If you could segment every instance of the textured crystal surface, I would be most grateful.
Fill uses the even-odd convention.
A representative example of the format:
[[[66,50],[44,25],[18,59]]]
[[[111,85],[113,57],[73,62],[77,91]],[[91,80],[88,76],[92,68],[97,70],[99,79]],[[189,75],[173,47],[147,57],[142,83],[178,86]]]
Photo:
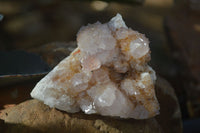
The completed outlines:
[[[150,60],[149,40],[142,34],[127,27],[120,14],[118,14],[107,23],[103,24],[99,22],[94,24],[90,24],[81,28],[77,35],[77,42],[78,46],[71,54],[63,60],[48,74],[40,81],[37,84],[31,93],[32,97],[40,100],[51,107],[54,107],[58,109],[72,113],[77,112],[81,110],[87,114],[91,114],[95,113],[108,116],[118,116],[122,118],[127,118],[144,119],[153,117],[159,113],[159,104],[155,94],[154,85],[156,78],[154,70],[147,64]]]

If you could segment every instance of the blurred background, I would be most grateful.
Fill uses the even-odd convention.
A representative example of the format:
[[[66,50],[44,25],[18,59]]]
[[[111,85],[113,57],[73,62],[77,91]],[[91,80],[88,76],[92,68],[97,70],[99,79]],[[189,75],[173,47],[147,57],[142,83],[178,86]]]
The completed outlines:
[[[97,20],[103,23],[108,21],[112,17],[119,13],[123,16],[127,26],[144,34],[149,38],[152,55],[151,64],[157,73],[169,81],[173,87],[179,100],[183,122],[184,132],[191,132],[191,128],[196,129],[200,122],[199,118],[200,116],[200,0],[117,0],[95,1],[90,0],[86,1],[55,1],[51,0],[35,1],[22,1],[2,0],[0,3],[0,76],[0,110],[31,98],[29,94],[36,82],[40,79],[56,65],[61,60],[68,55],[76,46],[76,34],[82,25],[86,25],[89,23],[95,23]]]

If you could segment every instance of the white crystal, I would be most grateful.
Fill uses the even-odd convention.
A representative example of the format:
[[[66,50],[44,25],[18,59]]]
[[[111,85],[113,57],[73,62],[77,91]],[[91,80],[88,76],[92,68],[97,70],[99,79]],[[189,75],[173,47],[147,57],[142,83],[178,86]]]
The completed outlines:
[[[37,84],[31,93],[32,97],[40,100],[51,107],[54,107],[58,109],[72,113],[77,112],[81,110],[87,114],[97,113],[102,115],[111,116],[117,116],[123,118],[127,118],[144,119],[153,117],[159,113],[159,104],[156,98],[154,87],[156,76],[155,71],[147,64],[150,59],[149,41],[144,35],[132,30],[126,26],[120,14],[117,14],[110,22],[103,24],[99,22],[81,28],[77,36],[78,47],[72,52],[70,56],[66,58],[62,61],[48,74],[40,81]]]
[[[96,24],[86,26],[86,27],[81,28],[77,36],[77,40],[78,46],[82,52],[85,52],[89,54],[93,54],[99,52],[97,51],[106,50],[110,50],[114,48],[116,44],[116,40],[115,39],[112,35],[110,30],[109,29],[107,24],[95,23]]]
[[[117,88],[116,87],[114,84],[110,83],[111,84],[105,84],[94,86],[90,89],[87,92],[89,96],[91,96],[96,106],[101,107],[111,106],[115,100],[116,99],[115,92]]]
[[[127,94],[128,95],[138,95],[140,93],[137,89],[135,85],[136,83],[136,81],[134,80],[128,79],[128,78],[124,80],[121,82],[121,87]]]
[[[81,72],[83,73],[76,73],[70,80],[71,85],[70,88],[75,88],[73,89],[74,91],[75,92],[80,92],[87,89],[88,85],[89,80],[90,81],[92,74],[91,73],[87,73]]]
[[[113,31],[117,31],[115,30],[122,28],[126,28],[127,30],[127,27],[124,21],[123,20],[121,15],[119,14],[118,14],[109,21],[111,22],[108,22],[108,24],[109,28]]]
[[[149,47],[147,43],[148,43],[148,42],[147,38],[145,41],[144,39],[146,38],[143,37],[141,38],[139,38],[135,40],[131,41],[130,46],[130,52],[132,56],[132,57],[137,58],[139,58],[147,54],[148,51],[149,53]]]

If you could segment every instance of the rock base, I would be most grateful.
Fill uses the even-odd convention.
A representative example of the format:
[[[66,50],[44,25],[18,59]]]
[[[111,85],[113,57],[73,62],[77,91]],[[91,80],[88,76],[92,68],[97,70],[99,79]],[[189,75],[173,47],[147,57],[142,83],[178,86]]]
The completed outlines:
[[[1,111],[0,116],[1,121],[0,122],[0,132],[8,133],[14,133],[18,132],[23,133],[30,132],[28,133],[41,132],[52,132],[87,133],[153,133],[182,133],[182,128],[180,111],[178,103],[172,87],[168,83],[168,82],[163,79],[159,77],[156,84],[156,91],[159,103],[160,103],[161,109],[160,115],[153,118],[144,120],[126,119],[122,119],[115,117],[108,117],[97,115],[87,115],[83,113],[76,113],[72,114],[60,111],[43,104],[43,103],[37,100],[29,100],[22,103],[16,106],[12,107],[6,109]]]

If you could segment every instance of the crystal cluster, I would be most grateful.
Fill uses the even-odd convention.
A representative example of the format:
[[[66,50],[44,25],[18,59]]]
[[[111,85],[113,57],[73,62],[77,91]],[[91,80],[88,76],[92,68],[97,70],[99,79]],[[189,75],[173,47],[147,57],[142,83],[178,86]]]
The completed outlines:
[[[63,60],[48,74],[40,81],[37,84],[31,93],[32,97],[40,100],[51,107],[54,107],[58,109],[72,113],[82,110],[85,114],[91,114],[95,113],[107,116],[117,116],[123,118],[127,118],[144,119],[152,117],[159,114],[159,104],[155,94],[154,85],[156,78],[154,70],[147,64],[150,60],[150,56],[149,41],[144,35],[137,32],[126,26],[120,14],[118,14],[107,23],[103,24],[99,22],[93,24],[89,24],[81,28],[77,35],[77,41],[78,47],[67,57]]]

